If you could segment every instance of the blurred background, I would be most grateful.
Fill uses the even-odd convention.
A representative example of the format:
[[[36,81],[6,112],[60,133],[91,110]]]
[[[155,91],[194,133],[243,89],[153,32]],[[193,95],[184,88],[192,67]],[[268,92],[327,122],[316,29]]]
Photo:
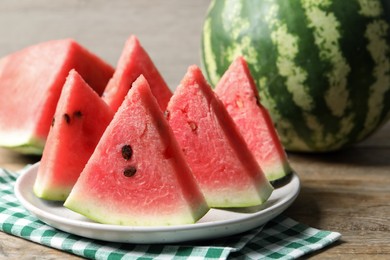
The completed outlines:
[[[129,1],[79,0],[60,0],[56,1],[44,0],[0,0],[0,58],[12,52],[33,44],[49,40],[67,38],[73,38],[93,52],[115,66],[125,41],[130,34],[137,35],[142,44],[153,60],[172,90],[177,87],[187,68],[181,64],[199,64],[201,26],[209,3],[208,0],[185,1],[179,0],[133,0]]]

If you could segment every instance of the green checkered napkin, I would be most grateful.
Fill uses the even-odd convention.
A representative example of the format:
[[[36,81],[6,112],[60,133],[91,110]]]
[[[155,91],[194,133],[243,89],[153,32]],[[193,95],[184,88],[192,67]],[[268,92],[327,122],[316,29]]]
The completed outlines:
[[[7,233],[44,245],[68,252],[76,255],[91,259],[224,259],[235,258],[258,259],[293,259],[322,248],[332,243],[340,238],[340,233],[318,230],[304,225],[284,216],[279,216],[263,226],[246,233],[221,239],[188,244],[166,245],[143,245],[107,242],[89,239],[66,233],[48,226],[33,216],[19,203],[14,194],[14,185],[18,174],[0,168],[0,230]]]

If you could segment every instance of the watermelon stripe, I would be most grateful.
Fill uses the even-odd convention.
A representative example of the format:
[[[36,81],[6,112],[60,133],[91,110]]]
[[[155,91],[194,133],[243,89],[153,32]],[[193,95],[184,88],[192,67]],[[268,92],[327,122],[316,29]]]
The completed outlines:
[[[315,2],[308,0],[302,1],[302,2],[302,3],[309,21],[309,27],[313,27],[315,31],[314,35],[315,43],[319,46],[321,59],[328,60],[332,63],[332,70],[327,75],[330,86],[325,95],[326,101],[334,116],[341,116],[344,114],[348,101],[347,77],[351,69],[349,66],[340,49],[339,40],[341,36],[339,30],[340,24],[333,13],[329,12],[328,6],[332,2],[320,1]],[[332,23],[332,27],[328,25]]]
[[[308,22],[305,15],[302,5],[296,1],[279,1],[280,8],[278,16],[284,18],[283,21],[287,26],[288,32],[293,35],[298,39],[297,46],[298,51],[294,60],[295,64],[294,66],[300,66],[307,76],[305,80],[302,84],[305,84],[305,94],[310,97],[311,106],[310,110],[295,111],[299,108],[293,110],[284,108],[277,108],[286,110],[283,120],[287,118],[295,118],[292,113],[301,114],[302,119],[296,120],[298,119],[290,120],[294,123],[292,129],[296,129],[299,135],[300,140],[306,140],[307,144],[306,145],[298,144],[294,144],[294,146],[304,147],[308,146],[312,149],[315,148],[315,143],[323,139],[324,132],[323,125],[319,123],[315,116],[313,116],[320,107],[321,111],[329,110],[324,102],[317,102],[314,106],[313,96],[315,98],[319,88],[325,89],[327,86],[326,82],[327,80],[317,68],[314,64],[320,63],[317,46],[314,44],[313,29],[306,26]],[[334,125],[337,126],[339,121],[330,115],[330,119],[335,121]],[[309,136],[312,135],[312,141],[306,139]],[[301,26],[291,26],[299,22]],[[291,134],[287,139],[295,138]],[[291,12],[291,10],[296,10],[295,12]]]
[[[203,56],[202,61],[202,68],[205,73],[206,77],[212,82],[216,82],[218,81],[218,77],[216,72],[217,68],[216,61],[216,57],[213,52],[211,43],[210,41],[212,37],[211,20],[211,18],[209,18],[205,20],[204,27],[204,33],[202,36],[203,40],[202,41],[202,49],[204,50],[202,54]]]
[[[301,68],[295,61],[297,55],[299,51],[298,44],[299,39],[297,35],[294,35],[288,32],[286,23],[282,23],[277,17],[278,13],[278,6],[275,2],[268,17],[266,19],[272,31],[271,36],[272,40],[276,47],[279,54],[276,63],[279,74],[286,78],[285,82],[287,89],[292,95],[293,102],[304,111],[310,111],[313,106],[313,101],[309,93],[308,87],[304,85],[308,75],[306,71]]]
[[[273,119],[276,123],[284,143],[288,143],[293,146],[307,146],[301,137],[309,136],[312,131],[308,126],[306,113],[302,111],[302,107],[308,111],[312,109],[311,98],[308,92],[309,88],[306,86],[300,87],[299,93],[296,93],[292,83],[301,81],[304,84],[306,76],[302,77],[306,70],[298,67],[297,61],[297,57],[289,54],[290,50],[284,45],[297,37],[287,32],[289,21],[283,23],[275,22],[277,17],[283,15],[291,10],[290,2],[284,1],[280,1],[280,9],[274,1],[262,2],[266,7],[267,12],[261,15],[258,19],[263,19],[263,22],[269,26],[263,26],[262,31],[256,32],[262,36],[256,47],[260,54],[268,56],[269,62],[261,66],[261,71],[250,63],[251,70],[254,71],[253,75],[265,75],[256,80],[263,105],[272,111]],[[275,27],[280,29],[278,35],[283,35],[288,38],[273,45],[277,35],[271,35],[275,31]],[[248,11],[253,11],[249,17],[253,17],[258,10],[254,10],[252,5]],[[275,55],[270,55],[269,48],[275,48]],[[298,102],[283,102],[287,99],[297,100]],[[281,92],[286,93],[287,97],[278,95]],[[300,104],[299,100],[305,101]],[[286,82],[290,84],[285,87]],[[262,26],[252,26],[257,28]],[[299,53],[296,49],[295,54]],[[243,56],[248,60],[247,56]],[[290,16],[294,19],[293,15]]]
[[[273,107],[268,104],[264,104],[268,109],[272,110],[273,118],[279,130],[282,134],[283,142],[293,146],[305,146],[310,145],[303,142],[302,136],[308,136],[312,130],[310,128],[313,124],[307,124],[307,111],[313,110],[313,101],[310,96],[309,89],[305,84],[308,75],[305,69],[299,66],[297,62],[299,53],[298,38],[295,33],[291,33],[288,27],[289,21],[280,22],[277,18],[290,11],[290,3],[286,1],[280,1],[279,6],[273,1],[268,1],[268,13],[265,17],[265,23],[268,24],[269,32],[268,36],[270,41],[276,48],[275,52],[277,55],[264,67],[275,67],[273,74],[278,75],[277,79],[273,78],[263,86],[267,89],[270,88],[270,95],[261,100],[275,100],[274,103],[279,105]],[[293,102],[289,103],[284,102],[285,97],[276,98],[281,91],[285,92]],[[269,75],[268,71],[262,71],[260,75]],[[266,36],[264,34],[262,40],[265,40]],[[268,53],[266,48],[263,53]],[[279,117],[275,111],[279,111]],[[289,16],[294,19],[293,15]]]
[[[377,0],[368,0],[370,1],[364,0],[357,0],[358,3],[360,7],[360,14],[367,17],[371,17],[374,18],[382,15],[383,11],[382,7],[381,6],[381,2]]]
[[[390,119],[390,102],[384,102],[384,108],[381,115],[382,120],[381,121],[380,125],[384,123],[385,122]],[[384,99],[386,101],[390,100],[390,91],[388,91],[385,96]]]
[[[226,46],[213,44],[218,38],[222,38],[227,41],[231,41],[232,39],[230,35],[226,35],[218,28],[223,28],[223,24],[221,22],[222,12],[220,12],[221,1],[215,1],[211,7],[210,12],[215,14],[210,16],[210,20],[205,23],[204,35],[205,55],[208,59],[206,60],[208,61],[206,65],[210,67],[207,74],[209,80],[212,85],[216,85],[220,77],[228,67],[225,61],[224,56],[220,54],[225,52],[224,47]],[[219,66],[219,64],[223,64],[223,67]],[[207,23],[210,23],[210,26],[207,26]],[[211,53],[211,58],[208,57]],[[215,11],[218,10],[218,12]]]
[[[368,19],[361,16],[351,16],[345,15],[345,10],[349,9],[352,13],[360,13],[360,7],[357,1],[333,1],[331,7],[337,19],[340,23],[340,32],[342,32],[343,38],[340,45],[342,53],[351,66],[351,70],[348,76],[349,94],[349,99],[355,102],[348,102],[348,107],[344,117],[339,119],[341,123],[340,129],[337,134],[337,139],[344,142],[337,145],[340,146],[347,142],[351,143],[356,140],[359,132],[357,129],[361,129],[368,109],[366,100],[369,94],[368,87],[373,83],[374,79],[371,75],[371,67],[374,65],[368,52],[365,51],[367,40],[362,33],[365,29]],[[349,136],[349,141],[344,137]],[[364,78],[360,75],[366,75]]]
[[[230,31],[229,39],[237,43],[233,45],[227,46],[223,46],[220,50],[222,55],[219,57],[224,57],[224,61],[223,61],[225,65],[222,74],[227,69],[230,64],[230,60],[234,60],[236,57],[240,56],[245,55],[250,62],[254,63],[258,58],[257,52],[252,41],[250,37],[246,36],[249,34],[242,32],[248,32],[248,30],[252,30],[251,23],[248,19],[234,19],[234,17],[240,17],[243,13],[247,12],[247,9],[250,8],[250,1],[236,1],[234,5],[221,5],[221,14],[220,18],[229,17],[229,23],[223,22],[224,18],[220,20],[223,32]],[[219,76],[212,80],[216,84],[219,79]],[[219,2],[223,4],[223,0]]]
[[[282,100],[278,102],[277,110],[283,112],[282,122],[290,119],[293,126],[286,125],[289,132],[283,142],[296,147],[308,147],[304,150],[315,149],[318,145],[322,146],[325,141],[328,142],[334,139],[331,133],[339,131],[340,119],[331,114],[324,100],[317,98],[316,105],[306,111],[293,106],[296,102],[291,103],[287,102],[291,108],[281,107],[280,104],[286,102]],[[318,70],[313,64],[321,63],[318,46],[315,45],[313,35],[315,29],[306,27],[307,22],[303,7],[297,1],[279,1],[280,10],[277,16],[285,18],[283,22],[287,25],[288,33],[295,35],[300,39],[297,46],[299,51],[294,60],[295,64],[291,66],[298,67],[299,65],[308,76],[302,84],[306,84],[306,92],[308,97],[317,97],[318,89],[324,89],[320,91],[325,91],[328,85],[327,80],[322,74],[321,70]],[[320,111],[329,111],[323,115],[331,122],[332,127],[328,128],[326,134],[323,125],[322,126],[314,115]],[[306,141],[306,145],[298,144],[302,139]],[[299,20],[302,26],[290,26],[297,23]],[[276,126],[280,129],[279,119]],[[295,129],[299,136],[295,133],[291,129]],[[301,40],[308,36],[308,40]],[[299,97],[302,99],[308,99],[304,97]],[[291,12],[291,10],[296,10],[296,12]],[[294,89],[289,91],[293,93]]]
[[[275,38],[272,37],[273,28],[281,24],[271,24],[280,13],[274,1],[264,1],[263,3],[266,7],[267,12],[262,14],[261,21],[268,26],[263,26],[262,31],[257,33],[263,37],[258,39],[257,46],[260,58],[262,55],[268,56],[268,62],[262,65],[260,70],[254,66],[249,62],[251,70],[254,75],[263,75],[261,79],[256,79],[257,84],[263,105],[272,111],[273,120],[276,122],[278,129],[281,134],[284,143],[291,142],[291,145],[306,145],[297,134],[298,131],[310,133],[307,127],[302,123],[296,128],[292,126],[292,122],[303,122],[304,120],[300,107],[295,103],[289,103],[283,102],[284,97],[277,94],[281,92],[286,93],[288,99],[294,99],[292,89],[288,90],[285,86],[286,78],[289,74],[288,72],[281,76],[279,71],[283,70],[283,62],[289,62],[291,67],[297,66],[294,62],[293,57],[286,57],[280,60],[280,52],[287,51],[280,46],[274,44]],[[301,96],[307,96],[303,87],[301,90]],[[269,52],[270,47],[275,49],[274,53]],[[252,9],[248,12],[256,13],[252,5]],[[309,107],[305,104],[300,104],[304,107]],[[292,129],[300,129],[295,131]],[[246,55],[243,56],[247,59]]]
[[[230,31],[232,39],[238,43],[227,47],[225,51],[227,56],[226,56],[228,60],[233,60],[239,56],[244,55],[246,56],[248,61],[254,63],[258,58],[257,50],[254,46],[252,41],[247,32],[254,29],[251,25],[251,21],[248,19],[234,19],[237,15],[242,16],[242,14],[248,12],[248,9],[252,8],[251,1],[244,1],[237,3],[234,8],[227,8],[226,4],[222,12],[222,17],[228,16],[232,16],[231,22],[227,23],[223,23],[226,31]]]
[[[377,126],[380,121],[381,112],[383,111],[384,98],[384,94],[390,90],[390,64],[388,59],[384,58],[389,55],[389,47],[386,43],[385,37],[389,37],[389,25],[383,20],[374,20],[372,23],[368,24],[365,34],[369,41],[367,48],[375,63],[375,67],[373,69],[373,74],[376,79],[375,83],[370,88],[370,95],[368,101],[368,111],[365,123],[365,130],[361,133],[365,135],[373,130],[373,128]],[[383,87],[384,84],[387,87]]]

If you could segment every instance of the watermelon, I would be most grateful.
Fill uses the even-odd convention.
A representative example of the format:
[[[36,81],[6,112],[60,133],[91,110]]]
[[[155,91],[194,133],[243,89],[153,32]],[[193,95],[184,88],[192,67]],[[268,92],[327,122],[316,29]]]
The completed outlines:
[[[86,165],[64,205],[70,209],[86,216],[98,222],[119,225],[173,225],[194,223],[208,211],[208,206],[172,132],[145,78],[141,75],[134,83],[127,96],[104,133],[95,150]]]
[[[167,118],[191,168],[210,207],[248,207],[262,204],[267,200],[273,189],[261,169],[222,103],[216,96],[204,78],[199,68],[194,65],[189,67],[187,72],[168,104],[167,111]]]
[[[243,57],[239,56],[230,66],[216,86],[215,92],[222,102],[238,128],[267,178],[268,180],[273,181],[280,179],[288,175],[292,172],[286,154],[267,110],[261,105],[255,84],[249,70],[246,62]]]
[[[333,151],[353,145],[369,136],[388,120],[390,113],[390,11],[387,1],[379,0],[365,1],[361,0],[351,1],[330,0],[326,1],[270,0],[233,0],[219,1],[213,0],[210,6],[204,23],[202,35],[202,65],[207,78],[214,87],[230,64],[240,55],[246,59],[257,86],[262,103],[269,111],[285,148],[290,151],[319,152]]]
[[[113,116],[113,112],[94,90],[93,91],[75,70],[72,70],[67,78],[60,97],[45,146],[35,182],[34,187],[34,192],[37,197],[49,200],[65,201],[80,174],[96,146],[100,138]]]
[[[31,46],[0,59],[0,146],[12,148],[18,151],[30,154],[41,154],[48,134],[59,97],[69,71],[74,68],[97,93],[101,94],[113,73],[114,69],[108,64],[71,39],[65,39],[46,42]]]
[[[103,95],[103,98],[114,112],[118,109],[132,84],[141,74],[147,79],[150,85],[152,93],[154,94],[162,110],[165,110],[167,104],[172,94],[169,88],[148,54],[141,45],[136,36],[132,35],[127,39],[113,76],[110,80]]]

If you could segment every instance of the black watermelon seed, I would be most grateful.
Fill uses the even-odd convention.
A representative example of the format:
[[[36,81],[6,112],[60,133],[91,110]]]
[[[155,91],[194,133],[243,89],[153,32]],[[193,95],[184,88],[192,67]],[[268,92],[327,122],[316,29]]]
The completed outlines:
[[[55,118],[53,117],[51,124],[52,128],[54,126],[55,122]]]
[[[165,119],[169,120],[170,115],[170,111],[169,110],[165,110],[164,113],[164,115]]]
[[[124,176],[129,177],[130,177],[134,176],[137,170],[134,166],[130,166],[126,168],[125,169],[123,173],[124,173]]]
[[[65,120],[65,121],[68,125],[70,122],[71,117],[70,119],[70,117],[66,112],[63,116]]]
[[[82,117],[82,112],[79,110],[78,110],[74,112],[73,115],[74,117],[78,117],[78,118]]]
[[[130,145],[124,145],[122,148],[122,155],[125,160],[127,160],[131,159],[133,152],[133,151]]]

